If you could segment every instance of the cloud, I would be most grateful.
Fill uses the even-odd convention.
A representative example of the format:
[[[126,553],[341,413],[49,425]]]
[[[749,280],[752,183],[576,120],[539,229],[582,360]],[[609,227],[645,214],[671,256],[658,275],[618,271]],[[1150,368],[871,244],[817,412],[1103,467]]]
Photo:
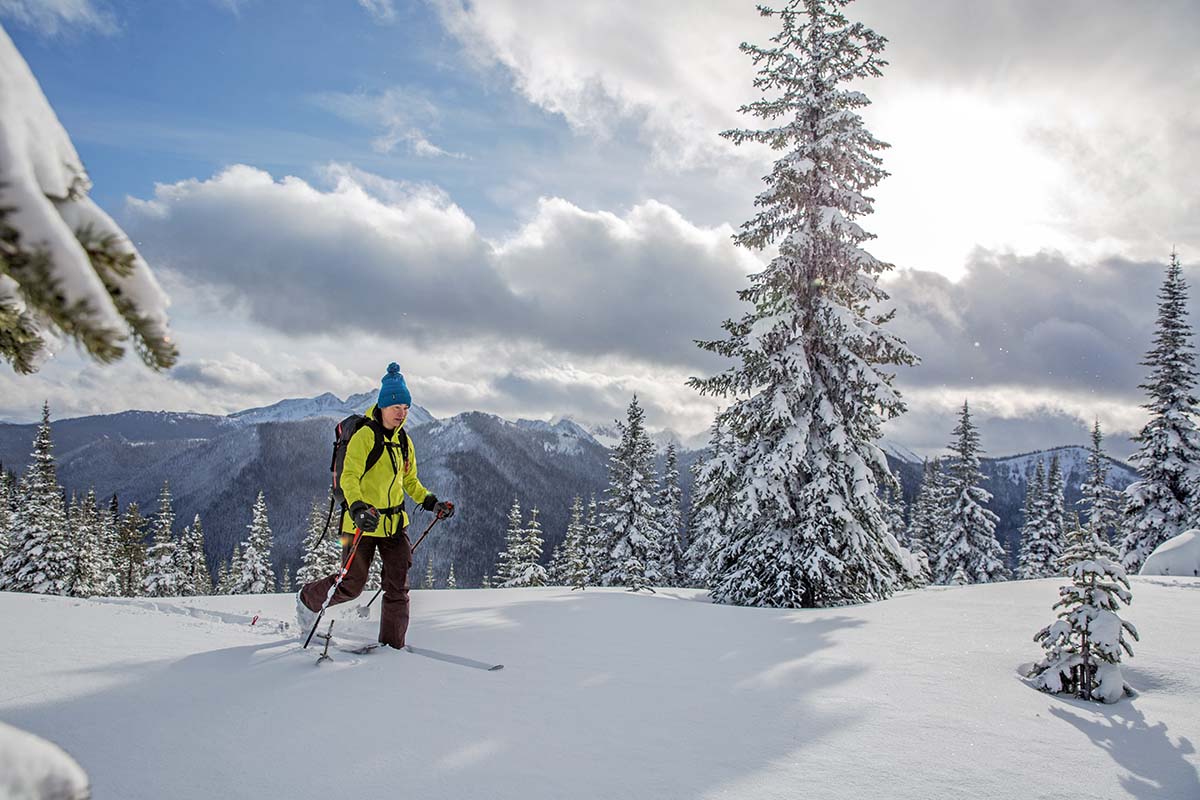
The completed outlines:
[[[237,165],[211,178],[157,186],[153,200],[130,200],[128,229],[154,263],[228,292],[256,322],[286,334],[397,335],[431,348],[443,341],[522,340],[562,353],[590,356],[622,355],[660,364],[712,365],[691,341],[718,335],[720,320],[735,310],[734,293],[758,260],[732,245],[729,227],[696,227],[664,203],[646,202],[621,215],[583,210],[560,198],[542,199],[531,219],[510,236],[494,242],[479,235],[471,219],[441,191],[428,186],[399,183],[336,164],[325,172],[331,188],[323,191],[293,176],[277,181],[264,171]]]
[[[193,361],[184,361],[172,371],[172,377],[185,383],[199,384],[220,389],[249,390],[262,390],[269,387],[272,381],[268,372],[260,365],[234,353],[230,353],[225,360],[204,359]]]
[[[874,133],[891,144],[884,166],[894,174],[876,190],[878,215],[866,227],[879,234],[878,255],[902,265],[961,277],[964,259],[976,245],[1031,254],[1054,247],[1088,261],[1114,254],[1146,259],[1179,242],[1185,259],[1196,257],[1200,204],[1191,189],[1200,179],[1200,151],[1190,145],[1200,128],[1200,73],[1180,67],[1192,62],[1200,4],[1171,0],[1148,7],[1114,0],[1067,0],[1049,7],[1036,0],[996,3],[985,0],[862,0],[848,11],[889,38],[885,76],[862,86],[876,104],[864,113]],[[743,2],[708,3],[702,12],[668,0],[581,0],[565,15],[549,0],[435,0],[444,25],[478,64],[508,73],[518,93],[588,137],[604,137],[632,124],[657,169],[703,173],[735,195],[753,197],[769,154],[728,145],[716,133],[750,123],[735,109],[754,98],[751,63],[737,48],[742,40],[763,43],[775,30]]]
[[[373,150],[382,154],[390,154],[402,143],[406,144],[410,153],[425,158],[441,157],[466,158],[464,154],[450,152],[430,142],[421,128],[426,125],[435,124],[441,115],[436,107],[421,91],[400,87],[395,87],[378,94],[329,92],[317,94],[310,98],[312,103],[321,108],[358,125],[383,131],[371,142]]]
[[[120,30],[115,15],[108,8],[89,0],[0,0],[0,17],[36,31],[45,36],[54,36],[72,29],[91,30],[108,36]]]
[[[358,0],[359,4],[365,9],[376,22],[385,23],[390,23],[395,21],[397,15],[393,0]]]

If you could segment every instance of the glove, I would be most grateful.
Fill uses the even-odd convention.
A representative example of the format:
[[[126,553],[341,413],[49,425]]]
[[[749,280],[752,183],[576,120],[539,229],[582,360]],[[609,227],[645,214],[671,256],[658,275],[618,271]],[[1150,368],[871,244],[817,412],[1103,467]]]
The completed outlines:
[[[364,532],[373,532],[377,529],[380,517],[378,511],[373,507],[360,500],[353,503],[349,508],[349,512],[357,527]]]
[[[434,510],[439,519],[447,519],[453,516],[455,509],[454,504],[449,501],[442,501],[435,504]]]
[[[437,497],[432,492],[428,492],[421,504],[423,510],[431,512],[434,510],[439,501]]]

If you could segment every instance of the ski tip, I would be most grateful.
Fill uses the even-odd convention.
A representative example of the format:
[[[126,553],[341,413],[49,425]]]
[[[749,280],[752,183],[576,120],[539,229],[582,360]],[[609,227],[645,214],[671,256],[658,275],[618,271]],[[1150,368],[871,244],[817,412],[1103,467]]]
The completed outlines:
[[[498,671],[504,669],[504,664],[498,664],[488,668],[488,671]]]

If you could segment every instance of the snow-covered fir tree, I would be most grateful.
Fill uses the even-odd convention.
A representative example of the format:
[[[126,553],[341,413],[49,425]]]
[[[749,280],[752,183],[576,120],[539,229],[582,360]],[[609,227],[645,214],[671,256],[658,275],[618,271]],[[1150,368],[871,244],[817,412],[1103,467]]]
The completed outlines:
[[[683,523],[682,492],[679,480],[678,456],[675,444],[671,442],[667,447],[661,486],[657,498],[660,520],[661,538],[659,543],[658,570],[661,584],[665,586],[683,586],[686,581],[685,559],[682,544],[682,527]]]
[[[535,587],[548,585],[548,576],[546,570],[541,564],[544,542],[541,531],[541,524],[538,520],[539,511],[536,506],[531,509],[531,517],[521,531],[521,540],[517,553],[517,560],[513,565],[513,576],[502,585],[507,588],[520,587]]]
[[[76,566],[72,582],[72,595],[78,597],[90,597],[108,594],[114,589],[111,580],[113,569],[104,514],[97,509],[95,491],[90,489],[77,510],[73,522],[72,538],[75,543]]]
[[[230,572],[230,594],[257,594],[274,592],[276,587],[276,578],[271,564],[273,544],[273,536],[269,523],[264,495],[261,490],[256,499],[252,512],[252,522],[247,526],[249,533],[236,552],[241,561]]]
[[[192,595],[207,595],[213,592],[213,584],[205,552],[204,532],[199,514],[195,514],[192,524],[184,528],[177,551],[177,564],[182,580],[180,593],[185,596]]]
[[[311,507],[308,522],[308,529],[303,545],[302,564],[297,574],[297,583],[303,585],[320,579],[337,572],[341,569],[341,547],[337,531],[328,532],[326,522],[328,514],[319,501],[314,501]]]
[[[525,545],[524,529],[519,500],[515,498],[508,514],[505,538],[505,549],[498,556],[494,574],[496,586],[503,587],[518,574],[518,568]]]
[[[152,597],[179,596],[181,583],[176,554],[177,543],[173,532],[174,516],[171,494],[168,483],[164,482],[158,501],[158,510],[151,524],[152,543],[147,553],[142,589],[142,595]]]
[[[282,571],[283,576],[280,582],[279,591],[289,595],[295,591],[295,587],[293,586],[291,565],[285,564]]]
[[[1119,616],[1120,605],[1131,603],[1130,586],[1124,570],[1115,560],[1117,553],[1104,539],[1098,528],[1083,528],[1076,523],[1070,547],[1064,555],[1070,584],[1059,588],[1060,599],[1053,608],[1059,609],[1056,621],[1034,635],[1034,640],[1041,643],[1044,651],[1043,658],[1029,673],[1037,687],[1051,693],[1068,692],[1085,699],[1112,703],[1133,692],[1124,679],[1120,665],[1123,653],[1132,657],[1133,653],[1128,637],[1138,640],[1137,628]]]
[[[608,533],[600,524],[600,511],[598,503],[594,494],[590,496],[587,508],[586,525],[586,555],[588,570],[588,580],[590,585],[602,585],[610,565],[610,541]]]
[[[694,479],[692,494],[690,533],[688,548],[685,556],[688,585],[699,588],[710,588],[716,556],[727,540],[731,527],[731,519],[738,482],[736,460],[737,444],[729,428],[718,415],[710,429],[709,443],[704,455],[692,467]]]
[[[432,555],[426,559],[426,568],[423,586],[424,589],[436,589]]]
[[[11,484],[6,473],[0,464],[0,585],[3,585],[3,566],[10,548],[9,544],[13,534],[13,525],[14,517],[12,508],[15,492],[15,485]]]
[[[889,473],[890,481],[880,483],[880,493],[885,505],[885,513],[888,529],[901,546],[908,547],[908,510],[904,499],[899,475],[893,471]]]
[[[565,556],[564,543],[556,544],[552,551],[550,560],[546,567],[547,579],[547,585],[560,586],[565,585]]]
[[[658,557],[662,535],[661,515],[654,499],[654,447],[644,427],[644,412],[634,395],[628,408],[626,421],[616,421],[622,437],[609,459],[609,482],[600,523],[610,537],[609,570],[604,577],[604,585],[628,587],[632,591],[646,589],[660,580],[658,572]]]
[[[1103,436],[1099,420],[1096,418],[1092,433],[1087,465],[1087,476],[1082,486],[1082,496],[1077,504],[1087,515],[1089,527],[1097,529],[1105,540],[1112,542],[1118,541],[1118,532],[1120,523],[1119,502],[1118,494],[1108,483],[1109,461],[1103,450]]]
[[[1200,438],[1195,421],[1197,401],[1194,391],[1197,377],[1191,327],[1187,320],[1187,289],[1177,253],[1172,253],[1159,295],[1158,313],[1153,345],[1142,364],[1151,370],[1148,381],[1138,386],[1148,392],[1150,419],[1134,439],[1140,446],[1129,462],[1137,468],[1140,479],[1126,488],[1125,493],[1121,563],[1129,574],[1136,573],[1148,555],[1159,545],[1189,528],[1200,525],[1200,509],[1196,506],[1200,493]]]
[[[455,574],[453,561],[451,561],[447,578],[446,587],[448,589],[457,589],[457,580]]]
[[[689,382],[702,393],[733,400],[721,417],[736,438],[737,493],[731,527],[717,556],[712,594],[717,602],[759,606],[794,607],[832,606],[886,598],[900,582],[899,554],[889,546],[885,516],[876,488],[889,469],[878,443],[882,423],[905,411],[888,368],[917,361],[904,343],[884,327],[893,314],[871,312],[888,298],[877,281],[890,267],[862,247],[873,237],[857,221],[874,209],[868,192],[887,174],[877,153],[887,146],[869,133],[859,112],[871,102],[853,83],[882,75],[884,37],[842,15],[848,0],[793,0],[780,10],[760,7],[760,13],[781,23],[771,46],[741,45],[759,69],[755,84],[765,95],[741,109],[764,120],[764,128],[731,130],[722,134],[735,143],[756,142],[783,152],[764,179],[768,187],[754,200],[759,212],[735,236],[736,244],[757,251],[777,244],[779,252],[739,295],[752,309],[724,325],[729,338],[700,345],[735,362],[724,374]]]
[[[490,575],[486,574],[482,577],[481,588],[488,589],[493,588]]]
[[[150,269],[126,235],[107,214],[88,197],[92,184],[72,143],[29,68],[7,34],[0,27],[0,75],[4,76],[5,114],[0,115],[0,151],[4,152],[3,179],[0,183],[0,354],[19,373],[33,373],[47,354],[46,340],[61,336],[75,340],[91,358],[106,364],[121,357],[130,338],[144,362],[157,369],[169,368],[179,356],[167,328],[166,298]]]
[[[141,591],[143,577],[145,573],[146,550],[144,542],[145,532],[145,521],[136,502],[130,502],[119,524],[116,565],[120,594],[127,597],[138,596]]]
[[[71,579],[75,570],[75,556],[67,528],[67,515],[62,490],[58,483],[52,444],[49,407],[47,402],[43,407],[42,420],[37,430],[33,444],[32,461],[18,487],[18,502],[13,521],[13,534],[0,576],[0,590],[64,595],[69,593]]]
[[[983,583],[1004,580],[1007,576],[1004,551],[994,531],[999,518],[985,506],[993,496],[979,484],[985,479],[980,469],[980,441],[978,433],[970,418],[968,402],[964,401],[958,424],[952,433],[955,438],[950,446],[954,459],[947,482],[948,495],[952,500],[945,525],[935,546],[936,556],[933,565],[933,581],[944,584],[952,582],[960,570],[969,583]]]
[[[1056,452],[1051,455],[1044,498],[1046,504],[1047,536],[1051,538],[1059,556],[1068,548],[1068,518],[1065,508],[1065,480],[1062,470],[1059,454]]]
[[[1036,579],[1060,574],[1059,558],[1063,552],[1057,540],[1058,532],[1051,519],[1046,472],[1043,461],[1039,457],[1034,476],[1027,484],[1024,508],[1024,519],[1020,534],[1017,577],[1021,579]]]
[[[912,552],[925,556],[927,564],[936,556],[935,543],[940,540],[948,508],[945,489],[944,475],[939,457],[924,462],[922,483],[914,499],[910,513],[907,535],[907,545]]]
[[[584,589],[589,585],[591,572],[587,557],[587,526],[584,520],[584,512],[581,496],[576,496],[573,502],[564,543],[564,585],[568,585],[575,589]]]
[[[226,595],[230,594],[230,574],[231,562],[227,562],[223,560],[219,562],[218,571],[218,576],[215,582],[214,595]]]

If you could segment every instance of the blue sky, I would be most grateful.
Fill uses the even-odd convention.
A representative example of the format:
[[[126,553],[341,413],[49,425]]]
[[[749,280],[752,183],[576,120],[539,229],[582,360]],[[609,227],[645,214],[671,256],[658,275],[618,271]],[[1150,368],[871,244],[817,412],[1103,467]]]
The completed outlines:
[[[747,2],[488,0],[157,0],[0,0],[0,21],[30,65],[91,173],[94,198],[126,227],[172,297],[171,319],[183,353],[179,368],[156,376],[132,361],[103,369],[65,348],[31,380],[0,371],[0,419],[34,419],[44,397],[57,397],[61,416],[136,408],[225,411],[329,391],[342,396],[372,387],[390,359],[402,363],[418,402],[440,416],[476,409],[514,416],[611,421],[637,391],[654,426],[701,434],[713,409],[683,383],[722,366],[690,344],[719,334],[720,319],[739,312],[734,294],[762,257],[733,248],[729,237],[751,211],[771,154],[728,144],[717,132],[744,123],[735,109],[753,98],[751,66],[736,46],[772,32]],[[863,86],[875,103],[865,115],[872,132],[892,145],[867,229],[879,234],[871,251],[898,267],[888,281],[899,313],[894,325],[924,360],[897,378],[911,410],[887,435],[920,452],[936,452],[949,437],[957,407],[968,397],[997,453],[1086,440],[1095,416],[1118,437],[1141,424],[1139,358],[1149,344],[1155,290],[1172,246],[1190,266],[1200,244],[1198,75],[1188,69],[1200,29],[1200,6],[1181,0],[1136,7],[1117,1],[859,0],[848,11],[889,38],[886,75]]]

